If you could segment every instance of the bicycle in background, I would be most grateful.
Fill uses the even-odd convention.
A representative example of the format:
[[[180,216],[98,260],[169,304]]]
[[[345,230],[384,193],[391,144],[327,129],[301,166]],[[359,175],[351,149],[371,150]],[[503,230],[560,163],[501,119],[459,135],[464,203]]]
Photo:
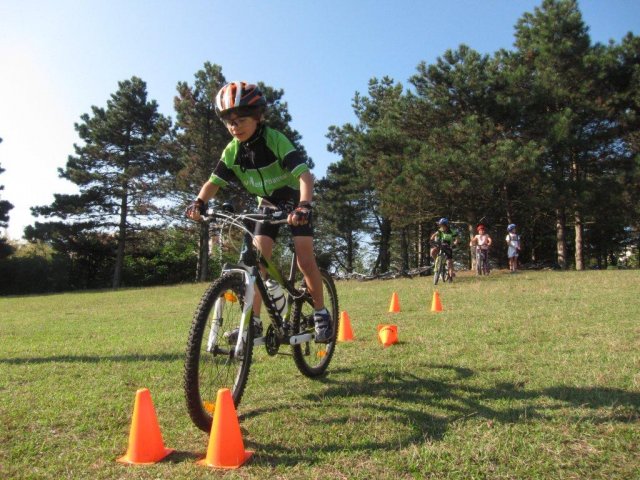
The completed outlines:
[[[440,279],[444,282],[452,282],[453,279],[451,275],[450,269],[448,263],[448,258],[445,250],[447,247],[451,250],[451,247],[447,242],[432,242],[431,245],[438,248],[438,251],[435,259],[434,272],[434,285],[437,285]]]
[[[490,271],[489,261],[488,254],[488,247],[477,246],[475,247],[476,259],[476,269],[477,275],[489,275]]]

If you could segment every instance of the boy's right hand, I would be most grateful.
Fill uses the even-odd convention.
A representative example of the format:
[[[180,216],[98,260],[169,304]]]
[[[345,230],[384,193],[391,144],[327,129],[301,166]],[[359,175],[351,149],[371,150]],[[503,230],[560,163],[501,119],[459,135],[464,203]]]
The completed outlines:
[[[207,206],[205,202],[199,198],[186,208],[185,212],[185,216],[190,219],[196,221],[201,221],[201,214],[206,213]]]

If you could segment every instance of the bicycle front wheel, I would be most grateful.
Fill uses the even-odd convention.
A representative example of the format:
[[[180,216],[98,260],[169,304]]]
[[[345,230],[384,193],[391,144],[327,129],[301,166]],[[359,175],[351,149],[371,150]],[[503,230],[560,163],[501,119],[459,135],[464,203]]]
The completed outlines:
[[[325,306],[331,315],[333,332],[332,339],[328,343],[322,344],[316,343],[312,340],[292,347],[294,360],[299,371],[304,375],[311,378],[317,377],[324,374],[334,354],[339,324],[339,311],[337,291],[333,280],[329,273],[320,268],[324,292]],[[302,288],[306,292],[302,297],[295,300],[293,312],[293,330],[295,334],[314,333],[314,307],[312,299],[303,282]]]
[[[443,274],[442,269],[443,261],[442,257],[439,255],[436,257],[434,269],[434,285],[437,285],[440,277]]]
[[[482,253],[478,252],[476,255],[476,265],[477,275],[482,275],[484,272],[484,266],[483,257]]]
[[[210,433],[218,389],[227,388],[231,391],[235,406],[239,404],[247,382],[252,355],[254,331],[251,321],[245,322],[244,331],[240,331],[245,289],[242,276],[237,274],[226,274],[213,282],[204,294],[195,313],[188,339],[184,373],[184,388],[189,415],[196,426],[205,432]],[[236,349],[238,335],[242,336],[239,350]]]

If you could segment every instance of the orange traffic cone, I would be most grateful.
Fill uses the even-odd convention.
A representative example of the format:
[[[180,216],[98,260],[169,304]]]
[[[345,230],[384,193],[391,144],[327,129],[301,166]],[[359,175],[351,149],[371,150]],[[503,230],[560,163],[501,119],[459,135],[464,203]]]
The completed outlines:
[[[387,347],[398,342],[397,325],[378,325],[377,329],[378,331],[378,336],[380,341],[383,345],[383,347]]]
[[[137,390],[135,399],[133,416],[130,431],[128,449],[126,455],[117,459],[118,462],[130,464],[151,464],[160,461],[175,450],[165,448],[150,393],[147,388]]]
[[[393,292],[389,308],[389,312],[400,312],[399,298],[396,292]]]
[[[352,329],[349,316],[347,312],[343,311],[341,314],[340,320],[337,340],[342,342],[346,341],[350,341],[354,340]]]
[[[443,310],[443,309],[438,291],[436,291],[438,290],[434,291],[431,308],[432,313],[433,312],[439,312]]]
[[[200,465],[219,468],[232,469],[238,468],[248,460],[254,452],[252,451],[245,451],[237,416],[230,390],[227,388],[218,389],[217,397],[209,443],[207,453],[205,458],[197,462]]]

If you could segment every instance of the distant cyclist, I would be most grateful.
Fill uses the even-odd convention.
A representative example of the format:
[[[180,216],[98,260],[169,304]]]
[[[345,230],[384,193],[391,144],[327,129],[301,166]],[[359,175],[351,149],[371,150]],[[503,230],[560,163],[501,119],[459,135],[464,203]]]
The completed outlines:
[[[489,274],[488,259],[488,250],[492,243],[492,239],[486,232],[485,226],[482,224],[477,225],[477,234],[472,238],[470,242],[470,246],[475,246],[476,248],[477,258],[481,257],[486,268],[484,272],[485,274]],[[478,268],[477,272],[479,275],[481,271]]]
[[[455,276],[453,264],[453,251],[452,247],[458,245],[458,232],[449,227],[449,221],[445,216],[438,221],[439,228],[430,238],[430,240],[439,243],[430,250],[431,257],[435,260],[438,254],[439,247],[445,254],[447,258],[447,263],[449,274],[451,279]]]

